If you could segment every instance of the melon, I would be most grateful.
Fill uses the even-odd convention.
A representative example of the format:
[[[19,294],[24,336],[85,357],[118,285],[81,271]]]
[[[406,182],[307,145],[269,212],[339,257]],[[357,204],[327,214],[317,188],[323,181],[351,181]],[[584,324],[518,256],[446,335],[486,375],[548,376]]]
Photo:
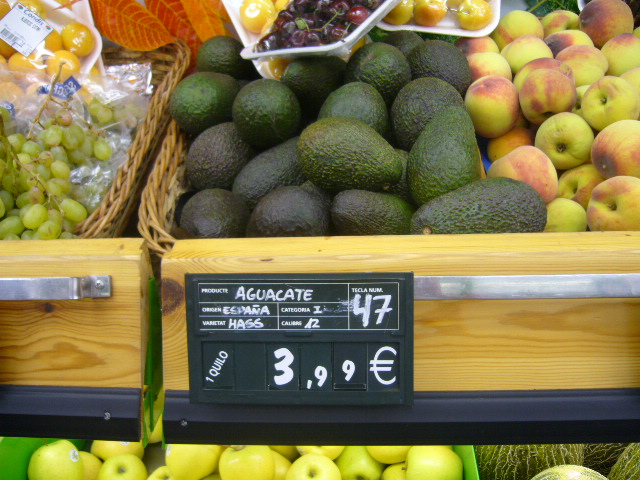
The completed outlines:
[[[533,477],[531,480],[607,480],[607,478],[596,471],[586,467],[577,465],[558,465],[544,470]]]
[[[640,479],[640,443],[630,443],[625,449],[611,469],[609,476],[609,480],[636,480]]]
[[[583,466],[587,467],[607,476],[618,458],[629,443],[592,443],[585,445],[585,454]]]
[[[584,458],[584,444],[524,444],[520,445],[476,445],[475,449],[480,478],[494,480],[524,480],[529,479],[546,469],[558,465],[570,464],[575,465],[582,465]]]

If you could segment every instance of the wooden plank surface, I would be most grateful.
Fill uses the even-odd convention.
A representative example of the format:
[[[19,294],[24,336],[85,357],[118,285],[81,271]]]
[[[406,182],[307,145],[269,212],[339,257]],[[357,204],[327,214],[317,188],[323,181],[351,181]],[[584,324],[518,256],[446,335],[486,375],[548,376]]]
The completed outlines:
[[[62,301],[0,301],[0,384],[64,386],[142,388],[148,328],[148,283],[151,275],[147,250],[142,239],[127,239],[109,239],[2,242],[0,253],[0,277],[48,277],[99,275],[111,275],[112,294],[111,298]]]
[[[166,389],[189,390],[184,280],[185,273],[244,273],[410,271],[417,275],[512,275],[533,274],[640,273],[640,232],[591,232],[574,234],[527,234],[408,236],[193,240],[178,241],[173,249],[162,261],[163,339],[165,383]],[[505,390],[640,387],[640,299],[547,299],[539,300],[415,301],[415,391]]]

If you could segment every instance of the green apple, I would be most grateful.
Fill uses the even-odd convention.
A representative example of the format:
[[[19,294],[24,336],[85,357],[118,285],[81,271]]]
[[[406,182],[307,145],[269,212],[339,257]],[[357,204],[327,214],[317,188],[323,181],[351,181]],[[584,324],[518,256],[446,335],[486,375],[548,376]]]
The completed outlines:
[[[365,446],[346,446],[341,454],[335,461],[336,464],[340,471],[343,480],[379,480],[384,469],[385,465],[372,457]]]
[[[292,445],[270,445],[271,449],[279,453],[292,462],[298,457],[300,456],[296,446]]]
[[[281,454],[276,451],[273,451],[274,460],[275,464],[274,475],[273,480],[285,480],[288,471],[292,463],[285,457]]]
[[[170,469],[165,465],[163,465],[158,467],[148,476],[147,480],[174,480],[174,478],[171,474]]]
[[[127,442],[104,440],[94,440],[91,445],[90,452],[99,458],[104,461],[113,456],[125,454],[132,454],[142,458],[144,454],[144,447],[142,441],[131,442]]]
[[[61,439],[41,446],[34,452],[30,458],[27,471],[28,480],[83,480],[84,472],[80,455],[75,445],[67,440]]]
[[[375,459],[384,464],[392,464],[404,462],[406,458],[407,453],[411,446],[399,445],[401,446],[368,446],[366,447],[370,455]]]
[[[557,196],[560,197],[570,199],[578,203],[586,210],[593,188],[604,180],[604,178],[592,163],[587,163],[576,167],[566,170],[559,176],[558,183],[558,191]]]
[[[224,480],[273,480],[275,472],[275,463],[273,452],[269,446],[265,445],[231,445],[222,452],[219,462],[219,473]]]
[[[166,449],[165,456],[165,462],[175,480],[198,480],[214,472],[221,456],[221,445],[195,444],[169,444]]]
[[[587,218],[589,229],[593,231],[636,231],[640,230],[640,193],[640,178],[629,176],[614,176],[603,181],[594,188],[587,209]]]
[[[134,454],[121,454],[107,458],[104,462],[98,474],[97,480],[146,480],[148,476],[147,468],[141,458]]]
[[[84,451],[80,451],[81,463],[82,461],[84,475],[83,476],[83,480],[96,480],[100,469],[102,466],[102,460],[97,457],[89,452]]]
[[[404,462],[388,465],[384,470],[381,477],[381,480],[405,480],[406,476],[406,464]]]
[[[544,232],[583,232],[587,230],[587,218],[586,211],[581,205],[574,201],[566,198],[558,197],[547,204],[547,221]]]
[[[445,446],[437,445],[419,445],[411,448],[407,454],[406,467],[406,480],[422,480],[426,479],[449,480],[463,480],[463,464],[461,459],[452,449]]]
[[[341,454],[345,447],[343,446],[297,446],[297,452],[301,455],[312,453],[318,454],[326,456],[332,460],[334,460]]]
[[[594,139],[594,133],[590,126],[580,115],[570,112],[561,112],[545,120],[539,127],[535,136],[534,145],[546,153],[558,170],[566,170],[583,164],[589,161],[591,156],[591,149]]]
[[[630,82],[622,78],[609,75],[606,75],[589,86],[583,95],[581,105],[582,115],[593,128],[598,131],[617,121],[626,119],[637,120],[640,113],[640,94]]]
[[[335,463],[324,455],[311,453],[299,457],[292,463],[284,480],[342,480],[340,471]]]

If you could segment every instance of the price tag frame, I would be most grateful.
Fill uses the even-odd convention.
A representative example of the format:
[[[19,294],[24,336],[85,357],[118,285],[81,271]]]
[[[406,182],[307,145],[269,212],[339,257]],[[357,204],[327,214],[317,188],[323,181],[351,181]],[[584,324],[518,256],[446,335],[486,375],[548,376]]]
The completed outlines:
[[[185,274],[186,309],[190,394],[190,403],[276,405],[412,405],[414,395],[414,307],[414,280],[412,272],[343,272],[339,273],[275,273]],[[389,300],[397,314],[389,314],[390,321],[375,329],[378,319],[384,319],[386,303],[378,297],[377,303],[368,303],[379,316],[370,316],[367,326],[345,326],[342,320],[323,328],[323,318],[316,322],[303,322],[302,326],[264,329],[266,321],[261,321],[262,328],[231,329],[225,314],[215,315],[222,322],[219,327],[207,327],[203,320],[203,303],[212,306],[209,310],[216,310],[215,305],[222,302],[201,301],[201,288],[203,284],[216,285],[215,292],[229,291],[240,286],[247,287],[271,284],[281,287],[321,286],[330,292],[318,290],[318,296],[329,295],[336,290],[354,288],[348,295],[349,301],[337,301],[339,313],[348,316],[351,323],[354,319],[353,305],[365,305],[364,300],[370,285],[372,291],[392,289],[398,296]],[[364,384],[342,386],[334,376],[336,355],[340,351],[366,351],[365,361],[353,365],[354,372],[364,368],[367,376]],[[291,354],[298,363],[293,383],[282,388],[272,383],[275,361],[287,362]],[[326,359],[326,351],[331,351],[331,365],[318,365],[320,375],[311,380],[303,375],[301,363],[309,364],[309,352]],[[296,298],[289,306],[323,302]],[[350,295],[356,291],[362,292],[356,304]],[[266,302],[254,299],[249,301],[259,307]],[[208,383],[212,380],[221,382],[214,388]],[[384,387],[381,382],[389,383],[392,374],[394,383]],[[214,374],[216,378],[205,381],[207,374]],[[316,328],[303,328],[310,323],[315,323]],[[219,373],[224,373],[226,383],[221,380]],[[278,327],[282,327],[278,308]],[[252,370],[259,375],[245,375]]]

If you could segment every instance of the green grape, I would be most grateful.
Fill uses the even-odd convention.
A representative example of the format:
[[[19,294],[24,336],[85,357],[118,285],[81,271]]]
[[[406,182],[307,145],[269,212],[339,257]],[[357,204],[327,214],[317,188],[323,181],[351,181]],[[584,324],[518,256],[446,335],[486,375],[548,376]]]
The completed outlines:
[[[32,187],[32,186],[37,185],[37,181],[34,177],[32,173],[26,168],[24,168],[19,171],[19,185],[22,191],[25,191]]]
[[[45,182],[47,191],[52,195],[58,197],[65,197],[71,188],[71,184],[68,179],[52,178]]]
[[[16,178],[14,173],[8,173],[3,176],[1,181],[3,189],[8,191],[11,192],[15,192],[17,187],[16,182]]]
[[[55,120],[57,124],[63,126],[70,126],[73,120],[73,117],[70,111],[66,109],[62,108],[56,111],[54,117],[55,115]]]
[[[38,164],[35,169],[40,181],[43,182],[51,178],[52,177],[52,173],[50,167],[45,166],[47,165]]]
[[[114,118],[113,111],[111,108],[104,106],[100,109],[99,109],[95,117],[100,124],[107,124],[113,122]]]
[[[40,239],[45,240],[49,240],[58,238],[62,231],[61,222],[56,222],[52,220],[45,220],[37,229],[37,233]]]
[[[43,204],[45,200],[45,196],[44,193],[40,187],[36,186],[30,188],[29,193],[30,202],[34,204]]]
[[[0,106],[0,116],[4,125],[7,125],[11,120],[11,115],[9,111],[9,110],[4,107]]]
[[[84,206],[80,203],[70,198],[66,198],[61,201],[60,205],[62,209],[65,218],[72,222],[77,223],[81,222],[86,219],[88,215],[87,211]]]
[[[98,160],[105,161],[110,159],[113,153],[111,145],[104,139],[97,139],[93,145],[93,154]]]
[[[99,110],[103,108],[103,106],[98,100],[94,99],[92,99],[89,104],[88,107],[89,112],[92,117],[96,117]]]
[[[21,235],[21,240],[34,240],[38,239],[37,232],[32,230],[24,230]]]
[[[63,233],[66,232],[73,232],[75,228],[76,222],[73,222],[68,219],[64,218],[63,217],[62,225],[62,229]]]
[[[20,236],[17,235],[13,233],[10,233],[8,234],[2,238],[3,242],[4,240],[11,241],[20,240]]]
[[[70,175],[70,168],[67,162],[56,160],[51,164],[50,171],[54,178],[69,179]]]
[[[60,224],[61,225],[63,220],[63,216],[61,212],[56,208],[49,208],[47,212],[47,220],[50,220]]]
[[[36,160],[37,164],[43,165],[49,168],[54,159],[53,153],[49,150],[43,150],[38,156]]]
[[[59,236],[60,239],[70,239],[77,238],[76,234],[75,236],[71,231],[62,231],[60,235]]]
[[[12,208],[6,212],[6,217],[15,216],[19,217],[20,215],[20,209],[18,208]]]
[[[18,216],[9,216],[4,219],[0,221],[0,238],[4,239],[8,234],[21,235],[25,228],[21,220]]]
[[[83,150],[79,149],[74,149],[76,150],[72,150],[68,151],[68,153],[69,161],[76,165],[82,165],[86,163],[88,156]]]
[[[68,128],[73,132],[76,137],[78,141],[78,145],[82,144],[84,140],[85,136],[85,129],[80,125],[76,123],[72,123]]]
[[[25,212],[22,218],[22,222],[27,229],[37,229],[41,224],[47,220],[47,210],[45,206],[41,204],[33,204],[28,207]]]
[[[13,150],[16,153],[20,152],[23,145],[26,141],[26,137],[23,134],[19,133],[15,133],[8,136],[7,135],[7,139]]]
[[[55,146],[50,149],[50,151],[53,156],[53,160],[59,160],[67,162],[69,161],[67,152],[64,147],[60,146]]]
[[[74,131],[72,130],[72,126],[62,128],[63,134],[61,145],[67,150],[67,154],[70,151],[77,149],[80,144],[80,142]]]
[[[21,209],[31,204],[29,191],[25,191],[16,197],[16,206]]]
[[[21,148],[21,153],[27,154],[35,159],[42,151],[42,147],[36,142],[32,140],[28,140],[24,142]]]
[[[118,108],[120,109],[114,110],[114,118],[117,122],[121,122],[128,128],[132,129],[136,127],[138,120],[134,114],[130,112],[123,108]]]
[[[6,190],[0,190],[0,199],[3,203],[7,211],[8,211],[14,208],[15,203],[13,194],[12,194]]]
[[[17,156],[19,162],[26,165],[30,165],[34,163],[35,163],[36,157],[34,157],[27,153],[21,152],[16,155],[16,158]]]
[[[6,211],[5,205],[3,200],[0,197],[0,218],[1,218],[5,215]]]
[[[62,143],[63,133],[62,127],[58,125],[52,125],[44,130],[43,129],[43,134],[42,139],[48,147],[58,146]]]
[[[91,135],[86,135],[84,140],[82,144],[79,146],[78,150],[82,151],[87,157],[93,155],[93,140]]]

